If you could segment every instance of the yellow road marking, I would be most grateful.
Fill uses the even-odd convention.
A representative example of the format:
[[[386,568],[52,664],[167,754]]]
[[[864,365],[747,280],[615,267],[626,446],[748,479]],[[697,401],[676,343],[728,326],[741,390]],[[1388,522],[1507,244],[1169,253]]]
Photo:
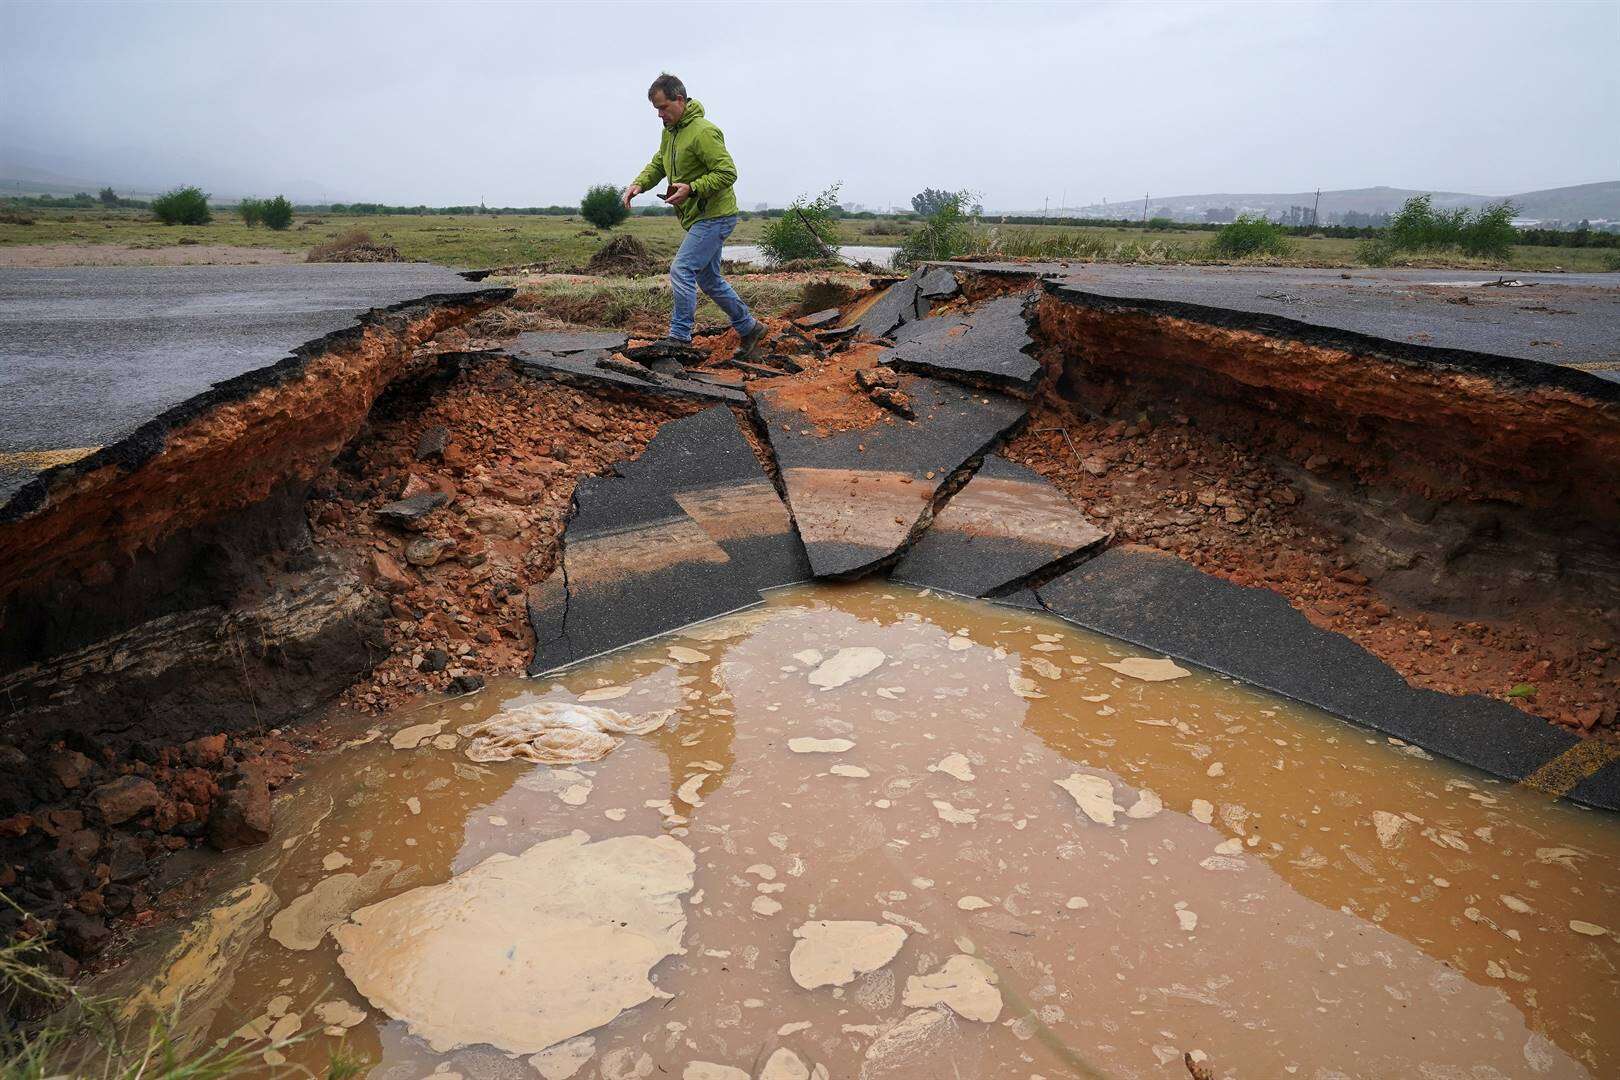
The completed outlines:
[[[1545,763],[1520,782],[1523,786],[1557,797],[1563,797],[1581,782],[1612,762],[1620,760],[1620,745],[1591,740],[1584,740]]]
[[[79,460],[99,450],[99,446],[68,448],[52,450],[0,453],[0,469],[34,470],[39,471],[66,464]]]

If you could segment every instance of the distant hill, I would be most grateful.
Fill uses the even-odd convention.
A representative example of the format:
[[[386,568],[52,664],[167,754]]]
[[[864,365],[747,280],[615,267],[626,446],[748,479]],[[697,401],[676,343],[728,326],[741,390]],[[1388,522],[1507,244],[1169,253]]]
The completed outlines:
[[[1521,218],[1574,220],[1587,219],[1620,220],[1620,181],[1610,181],[1506,195],[1518,207]],[[1322,220],[1348,212],[1382,214],[1395,213],[1410,196],[1431,193],[1436,208],[1477,208],[1499,200],[1505,196],[1378,186],[1378,187],[1321,191],[1320,216]],[[1178,219],[1202,219],[1206,210],[1232,208],[1239,212],[1262,213],[1275,217],[1287,214],[1292,206],[1312,207],[1316,199],[1315,191],[1284,193],[1212,193],[1150,197],[1147,204],[1150,217],[1167,210]],[[1141,217],[1143,206],[1141,198],[1064,208],[1067,215],[1088,217]]]
[[[1620,220],[1620,181],[1610,181],[1521,193],[1510,197],[1523,217],[1572,221],[1584,219],[1597,219]]]

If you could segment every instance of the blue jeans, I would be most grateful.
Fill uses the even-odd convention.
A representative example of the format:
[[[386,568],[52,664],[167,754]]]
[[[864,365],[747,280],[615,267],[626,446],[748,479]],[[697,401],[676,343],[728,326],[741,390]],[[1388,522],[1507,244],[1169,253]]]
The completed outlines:
[[[732,327],[741,335],[751,332],[756,324],[747,306],[720,274],[722,244],[735,228],[738,218],[734,215],[720,218],[698,220],[688,231],[669,271],[674,300],[669,336],[682,341],[690,341],[693,335],[698,286],[730,317]]]

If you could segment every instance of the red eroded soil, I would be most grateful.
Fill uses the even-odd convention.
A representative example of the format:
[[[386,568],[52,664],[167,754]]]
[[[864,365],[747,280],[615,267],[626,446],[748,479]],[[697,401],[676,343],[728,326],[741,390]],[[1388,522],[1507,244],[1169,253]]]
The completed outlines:
[[[1348,636],[1419,686],[1454,694],[1477,693],[1500,698],[1519,683],[1535,686],[1535,696],[1509,699],[1527,711],[1579,731],[1617,739],[1615,684],[1620,675],[1620,650],[1595,613],[1568,610],[1561,617],[1456,619],[1397,604],[1380,594],[1327,531],[1316,527],[1301,509],[1302,496],[1265,458],[1191,424],[1085,418],[1069,405],[1049,395],[1041,397],[1025,431],[1011,442],[1005,455],[1045,475],[1120,542],[1136,542],[1172,552],[1212,575],[1279,593],[1318,626]]]
[[[364,577],[389,595],[392,615],[386,626],[391,655],[345,696],[345,704],[369,710],[383,710],[421,693],[446,689],[457,676],[521,672],[534,646],[525,614],[524,591],[552,573],[577,478],[607,472],[615,462],[638,456],[665,421],[696,411],[703,405],[579,389],[518,375],[500,361],[472,365],[445,385],[423,389],[424,401],[403,394],[384,402],[373,416],[371,430],[348,455],[319,476],[308,510],[317,541],[361,566]],[[440,490],[452,499],[408,530],[385,524],[372,512],[403,494]],[[421,434],[442,425],[450,440],[442,455],[422,462],[415,456]],[[414,540],[445,541],[431,565],[412,565],[406,550]],[[439,667],[434,649],[446,658]]]

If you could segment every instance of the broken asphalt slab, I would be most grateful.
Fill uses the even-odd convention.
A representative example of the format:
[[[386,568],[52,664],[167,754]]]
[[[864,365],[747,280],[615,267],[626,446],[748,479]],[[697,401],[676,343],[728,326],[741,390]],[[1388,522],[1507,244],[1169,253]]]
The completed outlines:
[[[527,673],[537,675],[699,621],[762,602],[747,576],[660,484],[619,477],[583,478],[575,489],[574,514],[566,527],[560,564],[550,577],[527,592],[528,616],[538,644]]]
[[[762,467],[729,408],[720,405],[664,425],[637,460],[619,464],[616,471],[639,486],[665,490],[729,557],[757,591],[808,580],[811,567],[785,504]]]
[[[332,335],[352,331],[367,313],[445,297],[504,299],[513,290],[476,285],[451,270],[425,264],[301,264],[266,266],[0,268],[0,383],[7,399],[0,413],[0,500],[8,499],[53,461],[52,452],[112,446],[141,432],[142,446],[161,446],[164,433],[221,400],[233,400],[298,372],[301,356]]]
[[[671,373],[645,369],[645,375],[632,373],[615,366],[603,366],[602,361],[610,360],[616,355],[611,348],[597,345],[573,346],[599,335],[532,332],[521,334],[504,350],[518,372],[587,388],[613,387],[653,395],[741,404],[747,400],[746,392],[704,380],[683,378]],[[553,339],[564,339],[562,349],[552,348]],[[611,335],[618,342],[626,341],[625,335]]]
[[[1025,351],[1033,344],[1025,313],[1035,294],[1006,295],[988,302],[966,316],[916,320],[906,326],[883,362],[898,369],[916,371],[1021,395],[1032,394],[1042,372],[1039,362]]]
[[[870,338],[886,338],[902,325],[916,319],[927,311],[928,301],[919,297],[920,284],[927,270],[919,269],[906,278],[889,286],[860,315],[854,323],[861,335]]]
[[[906,544],[940,488],[967,462],[986,451],[1024,419],[1028,404],[995,392],[974,391],[942,380],[906,375],[899,380],[916,414],[914,422],[886,418],[857,429],[818,434],[809,417],[780,399],[778,390],[764,389],[753,394],[756,411],[765,428],[783,480],[794,519],[816,577],[855,576],[894,556]]]
[[[1266,589],[1240,586],[1206,574],[1174,556],[1136,547],[1119,546],[1035,590],[1045,609],[1075,624],[1275,692],[1507,780],[1521,781],[1577,744],[1578,738],[1503,702],[1477,695],[1455,696],[1410,686],[1397,672],[1347,638],[1315,627],[1282,597]],[[1569,793],[1570,799],[1606,809],[1620,809],[1620,763],[1612,763]]]
[[[1061,569],[1062,564],[1106,541],[1109,534],[1088,521],[1062,493],[1039,475],[996,454],[988,455],[974,477],[935,514],[927,531],[913,543],[889,576],[896,581],[979,598],[1014,588],[1044,571]]]
[[[1350,271],[1298,268],[1154,267],[1051,263],[974,263],[955,267],[958,271],[1002,277],[1039,278],[1046,292],[1073,303],[1171,316],[1328,347],[1434,364],[1512,380],[1528,386],[1555,385],[1610,401],[1620,401],[1620,277],[1610,274],[1357,269]],[[1500,281],[1519,281],[1518,288],[1495,284]]]
[[[959,292],[959,284],[955,275],[945,267],[936,266],[926,269],[918,282],[918,294],[924,298],[934,300],[942,300],[951,298]]]

